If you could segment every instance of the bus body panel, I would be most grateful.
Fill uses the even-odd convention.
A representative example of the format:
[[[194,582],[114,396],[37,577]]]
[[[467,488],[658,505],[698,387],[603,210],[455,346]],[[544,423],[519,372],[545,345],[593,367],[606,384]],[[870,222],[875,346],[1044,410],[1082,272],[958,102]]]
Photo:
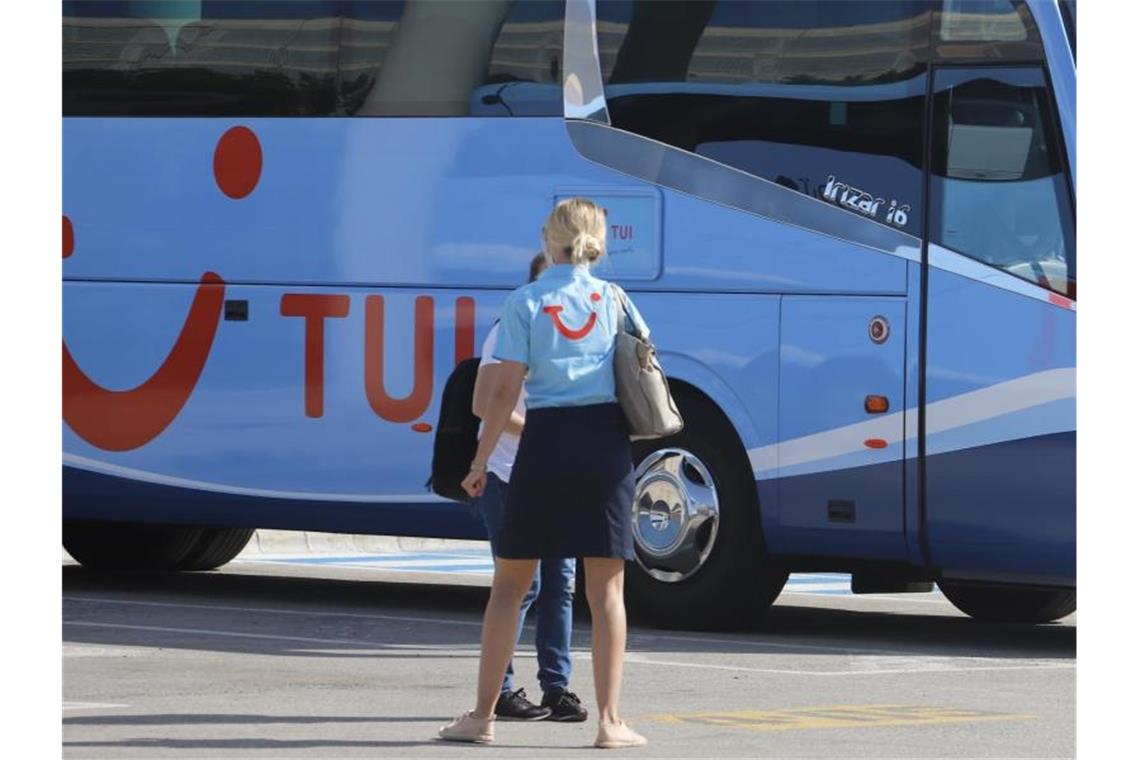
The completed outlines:
[[[104,388],[130,389],[156,371],[186,320],[197,282],[212,271],[225,283],[225,300],[247,302],[248,322],[220,321],[199,382],[175,420],[158,437],[127,450],[106,450],[81,438],[65,419],[65,456],[70,467],[184,486],[205,502],[213,492],[287,501],[295,510],[307,503],[406,505],[432,502],[425,489],[432,437],[410,426],[435,423],[439,392],[458,354],[476,349],[507,291],[489,286],[517,284],[534,249],[530,239],[560,188],[589,185],[602,195],[653,187],[600,167],[572,153],[560,120],[241,120],[261,139],[264,167],[253,193],[237,200],[223,194],[211,173],[212,148],[233,122],[203,119],[67,119],[65,123],[65,204],[77,244],[65,264],[65,342],[79,366]],[[720,405],[748,450],[777,444],[778,298],[762,292],[905,293],[907,260],[667,190],[661,196],[665,271],[657,281],[627,283],[650,322],[665,365]],[[414,392],[416,300],[430,298],[433,342],[430,396],[415,408],[415,419],[381,420],[367,398],[364,373],[369,298],[383,298],[384,393],[398,401]],[[287,298],[303,303],[316,299],[345,299],[345,316],[310,317],[323,339],[323,390],[319,417],[306,411],[306,317],[285,314]],[[401,192],[414,169],[443,206],[429,213]],[[474,335],[457,348],[456,307],[460,298],[475,299]],[[124,519],[104,498],[101,512],[69,493],[66,514]],[[529,150],[543,163],[502,177],[504,160]],[[461,151],[449,161],[401,163],[400,152],[418,157]],[[494,204],[499,212],[455,211],[472,199]],[[453,536],[454,528],[429,521],[414,530]],[[313,508],[311,528],[336,529],[321,516],[333,513]],[[394,287],[351,287],[355,281],[384,278]],[[278,158],[304,149],[306,160],[285,165]],[[448,289],[420,287],[418,279],[450,283]],[[832,424],[852,421],[861,412],[853,409]],[[718,286],[721,293],[685,293]],[[733,329],[745,325],[746,340]]]
[[[605,204],[607,191],[621,196],[636,188],[657,195],[654,187],[586,160],[573,150],[562,119],[247,119],[64,119],[64,211],[75,232],[75,253],[64,264],[65,279],[196,281],[204,271],[214,271],[230,282],[275,284],[436,286],[514,288],[539,245],[539,229],[556,196],[567,187],[590,192]],[[661,203],[665,225],[656,240],[668,250],[660,276],[650,282],[630,280],[631,290],[904,294],[906,266],[901,258],[737,211],[667,190]],[[261,143],[261,172],[252,192],[232,199],[219,188],[213,169],[216,146],[235,126],[248,128]],[[610,226],[637,239],[639,218],[622,219],[618,205]]]
[[[781,552],[905,560],[907,555],[903,529],[904,366],[907,328],[904,299],[786,296],[781,308],[779,443],[777,451],[779,506],[779,527],[766,534],[771,545]],[[867,397],[884,396],[895,412],[871,413],[866,408]]]
[[[248,321],[220,321],[201,376],[169,391],[188,394],[187,402],[166,428],[146,442],[128,441],[125,451],[75,428],[84,418],[66,414],[65,454],[87,461],[101,461],[145,473],[196,482],[204,489],[247,489],[294,498],[323,498],[402,502],[432,498],[423,485],[428,477],[439,392],[458,359],[473,355],[506,295],[492,290],[475,299],[463,291],[386,289],[378,290],[226,285],[225,299],[248,303]],[[126,389],[137,385],[155,371],[185,320],[192,287],[178,284],[66,284],[65,342],[82,371],[103,388]],[[308,318],[288,312],[330,302],[343,304],[342,316]],[[322,376],[309,376],[312,367]]]
[[[923,358],[922,354],[923,310],[922,288],[924,267],[919,263],[913,262],[908,265],[908,278],[907,321],[908,327],[906,352],[904,422],[904,533],[910,562],[915,565],[926,565],[926,558],[920,511],[922,507],[921,448],[918,432],[920,401],[923,390]]]
[[[1075,583],[1075,311],[1068,300],[1058,296],[1055,303],[1015,294],[982,281],[931,267],[929,275],[929,306],[927,330],[926,505],[932,562],[950,572],[964,571],[1021,574],[1024,581],[1055,582],[1059,578]]]
[[[216,318],[200,374],[177,378],[164,390],[185,400],[175,416],[149,438],[125,440],[92,425],[90,407],[108,392],[135,393],[179,347],[179,335],[192,323],[198,286],[175,283],[115,283],[67,282],[65,288],[64,344],[78,371],[97,388],[85,390],[65,374],[64,445],[65,517],[210,523],[477,538],[483,533],[467,508],[432,495],[426,487],[442,387],[459,359],[476,354],[501,306],[506,291],[453,289],[292,287],[224,284],[224,301],[245,304],[245,320]],[[686,381],[720,406],[746,446],[771,445],[776,439],[779,303],[777,296],[643,293],[635,297],[663,350],[661,359],[673,378]],[[117,401],[127,413],[142,419],[151,415],[128,398]],[[723,325],[750,325],[748,342]]]
[[[365,300],[370,295],[385,294],[385,348],[392,397],[411,392],[415,297],[432,297],[436,366],[432,374],[432,405],[445,378],[446,355],[454,356],[454,298],[478,295],[478,335],[483,335],[504,292],[418,289],[415,280],[431,271],[458,272],[458,282],[493,278],[496,269],[517,278],[531,252],[526,240],[532,221],[514,213],[499,226],[476,226],[471,239],[430,244],[453,219],[444,211],[416,222],[353,213],[354,198],[375,198],[388,191],[375,176],[341,183],[356,190],[338,195],[348,210],[334,213],[334,207],[308,204],[330,190],[313,164],[300,164],[305,171],[269,171],[273,151],[265,149],[265,168],[256,193],[237,201],[223,196],[208,175],[207,153],[222,125],[207,120],[177,120],[197,149],[158,161],[170,149],[161,119],[138,120],[125,133],[109,130],[105,120],[67,120],[68,145],[83,146],[82,155],[118,155],[118,161],[99,167],[97,188],[78,180],[95,169],[76,159],[65,165],[76,177],[64,202],[75,227],[76,249],[68,261],[65,336],[79,363],[106,387],[129,388],[161,362],[184,317],[192,285],[84,282],[87,277],[195,281],[207,270],[244,284],[227,286],[227,298],[249,300],[250,324],[222,323],[220,335],[235,327],[257,328],[256,353],[217,340],[195,398],[163,436],[133,452],[109,456],[66,430],[67,456],[179,479],[275,493],[273,497],[317,504],[328,495],[362,494],[393,505],[417,504],[401,497],[425,495],[422,483],[430,456],[430,435],[412,432],[407,421],[378,436],[364,426],[376,419],[363,390]],[[662,193],[664,272],[658,281],[630,286],[665,290],[674,281],[680,290],[721,284],[725,290],[907,293],[906,259],[788,226],[667,189]],[[763,323],[756,314],[721,322],[722,308],[710,302],[687,310],[679,293],[637,293],[665,356],[688,357],[729,388],[749,417],[729,416],[750,453],[777,445],[775,395],[771,379],[777,348],[772,326],[759,331],[754,353],[772,358],[741,372],[738,341],[730,338],[719,363],[706,338],[719,325]],[[843,539],[831,546],[824,538],[797,540],[780,520],[782,491],[812,494],[859,491],[867,481],[902,491],[901,446],[892,445],[893,464],[876,463],[874,471],[857,467],[792,475],[785,487],[778,473],[758,468],[763,503],[772,551],[829,553],[898,558],[900,546],[849,548]],[[342,418],[319,429],[305,428],[306,444],[297,449],[301,427],[264,445],[254,431],[274,428],[283,417],[304,424],[304,318],[281,316],[281,297],[287,293],[348,295],[349,315],[325,320],[325,415]],[[549,177],[495,179],[490,166],[469,172],[483,177],[457,180],[441,170],[434,180],[438,186],[461,185],[454,198],[478,196],[472,185],[482,182],[502,199],[541,218],[559,186],[588,184],[605,191],[599,175],[618,191],[642,184],[568,154],[565,171]],[[530,141],[556,156],[567,141],[562,126],[540,118],[525,123],[462,119],[436,124],[436,147],[464,142],[458,135],[472,133],[496,145],[486,134],[507,124],[500,145],[527,146],[523,126],[541,135]],[[368,151],[401,140],[429,139],[406,134],[407,122],[376,121],[351,129],[356,145],[365,145],[358,161],[341,158],[342,170],[384,158]],[[299,267],[305,280],[354,281],[396,274],[408,279],[398,289],[275,287],[245,283],[248,279],[287,280]],[[211,415],[240,403],[241,392],[275,380],[265,373],[277,361],[277,383],[289,377],[287,387],[261,388],[256,395],[262,419],[218,423]],[[788,436],[803,437],[854,424],[864,412],[854,407],[814,426],[789,421]],[[351,126],[349,122],[263,120],[271,137]],[[400,454],[380,463],[349,452],[363,442]],[[104,336],[120,334],[122,325],[145,325],[129,350]],[[265,462],[274,446],[304,454],[309,459]],[[248,205],[264,189],[284,211],[277,212]],[[214,370],[228,374],[229,389],[213,396],[209,379]],[[407,528],[444,536],[455,534],[451,526],[432,524]],[[418,242],[428,248],[422,256],[384,255]],[[185,182],[194,162],[205,164],[206,181]],[[294,139],[316,153],[326,149],[309,134]],[[144,235],[114,231],[132,221],[144,223]],[[336,454],[337,467],[315,467],[311,459]],[[288,261],[309,244],[326,250]],[[429,405],[417,421],[433,422],[438,408]],[[898,532],[905,528],[899,506],[877,507],[898,514]],[[331,529],[314,511],[312,527]],[[264,222],[243,227],[242,213]],[[115,516],[111,512],[73,511],[68,514]],[[445,523],[452,517],[447,510],[431,510]],[[151,203],[164,196],[171,212]],[[271,192],[277,182],[294,194]],[[126,265],[132,260],[140,263],[129,277]],[[208,226],[197,221],[201,215],[218,221]],[[245,120],[261,135],[260,120]],[[157,252],[147,258],[133,244]],[[142,208],[121,202],[129,194]],[[499,253],[476,260],[476,252]],[[395,227],[395,245],[385,233]],[[114,197],[122,207],[110,214]],[[241,245],[225,240],[231,231]],[[266,360],[274,348],[281,358]],[[338,409],[336,399],[352,399]]]

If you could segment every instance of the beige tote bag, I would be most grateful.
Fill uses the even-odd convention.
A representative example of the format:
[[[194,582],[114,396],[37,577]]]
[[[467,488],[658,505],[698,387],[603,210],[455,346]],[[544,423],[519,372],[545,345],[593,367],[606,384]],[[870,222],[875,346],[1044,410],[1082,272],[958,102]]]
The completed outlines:
[[[611,283],[616,310],[616,326],[614,364],[616,392],[628,425],[630,438],[635,440],[660,438],[678,433],[683,429],[683,421],[669,390],[667,380],[658,360],[654,347],[635,325],[633,334],[627,330],[626,296],[621,288]]]

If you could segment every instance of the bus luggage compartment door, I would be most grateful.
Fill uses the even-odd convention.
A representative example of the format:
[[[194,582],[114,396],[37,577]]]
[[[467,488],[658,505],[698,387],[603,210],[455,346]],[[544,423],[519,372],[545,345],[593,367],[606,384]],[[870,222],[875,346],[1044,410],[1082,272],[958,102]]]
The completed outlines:
[[[903,520],[904,373],[906,334],[906,304],[903,298],[822,296],[783,298],[781,314],[778,473],[778,527],[769,539],[774,552],[866,558],[903,559],[906,555]]]

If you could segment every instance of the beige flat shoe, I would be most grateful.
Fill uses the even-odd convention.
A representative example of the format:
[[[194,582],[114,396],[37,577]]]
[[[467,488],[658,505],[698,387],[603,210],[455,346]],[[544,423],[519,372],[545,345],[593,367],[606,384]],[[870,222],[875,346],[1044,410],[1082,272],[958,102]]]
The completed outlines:
[[[478,718],[473,715],[473,711],[467,711],[448,724],[440,728],[438,733],[441,740],[476,743],[489,743],[494,741],[494,716],[487,718]]]
[[[647,739],[633,730],[624,721],[616,724],[608,723],[600,723],[595,743],[595,747],[606,749],[637,747],[647,744]]]

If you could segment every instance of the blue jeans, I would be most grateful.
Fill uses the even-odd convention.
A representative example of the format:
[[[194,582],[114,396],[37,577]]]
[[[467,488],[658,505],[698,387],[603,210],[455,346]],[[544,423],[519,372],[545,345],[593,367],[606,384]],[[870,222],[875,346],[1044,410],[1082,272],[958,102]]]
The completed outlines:
[[[538,680],[544,693],[567,690],[572,668],[569,650],[572,630],[572,609],[575,584],[575,559],[569,558],[557,560],[541,560],[533,581],[522,602],[516,636],[516,644],[521,635],[527,611],[534,604],[537,612],[535,644],[539,666]],[[485,524],[493,553],[497,555],[497,542],[501,527],[506,495],[506,485],[493,473],[488,472],[485,490],[476,503]],[[502,688],[504,694],[513,691],[513,662],[509,660]]]

